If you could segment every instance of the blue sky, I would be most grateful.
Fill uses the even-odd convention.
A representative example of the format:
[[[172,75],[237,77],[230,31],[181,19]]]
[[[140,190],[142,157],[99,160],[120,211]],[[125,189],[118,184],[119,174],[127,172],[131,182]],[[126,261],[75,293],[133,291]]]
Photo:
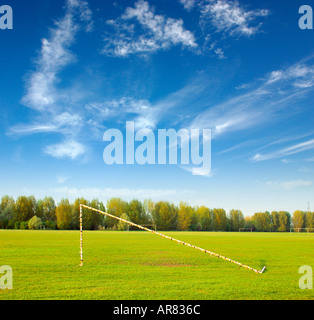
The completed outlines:
[[[115,196],[128,200],[132,198],[177,201],[183,200],[195,205],[240,209],[247,215],[259,211],[307,209],[308,200],[314,207],[314,112],[313,108],[314,88],[314,30],[299,30],[299,8],[304,2],[297,0],[281,1],[173,0],[123,1],[41,0],[13,1],[7,0],[6,4],[11,5],[14,13],[14,30],[0,30],[1,51],[0,122],[0,165],[1,175],[0,194],[45,196],[52,195],[57,201],[64,197],[74,198],[81,196],[91,199],[97,197],[102,200]],[[212,171],[210,176],[195,176],[178,165],[137,165],[107,166],[103,160],[103,134],[107,128],[124,129],[126,121],[135,121],[138,128],[165,129],[176,128],[212,129]]]

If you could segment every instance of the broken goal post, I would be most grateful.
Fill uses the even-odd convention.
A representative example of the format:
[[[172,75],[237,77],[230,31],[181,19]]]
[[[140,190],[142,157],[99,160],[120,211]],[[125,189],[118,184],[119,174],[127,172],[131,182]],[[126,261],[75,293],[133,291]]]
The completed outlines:
[[[258,270],[221,255],[201,248],[182,241],[169,236],[167,236],[156,231],[149,229],[145,227],[115,216],[110,214],[88,206],[80,204],[80,266],[83,266],[83,212],[83,208],[99,213],[112,218],[123,222],[127,224],[149,232],[178,243],[195,249],[211,255],[237,265],[240,267],[243,267],[252,271],[256,273],[261,274],[265,271],[266,267],[265,265],[262,270]]]

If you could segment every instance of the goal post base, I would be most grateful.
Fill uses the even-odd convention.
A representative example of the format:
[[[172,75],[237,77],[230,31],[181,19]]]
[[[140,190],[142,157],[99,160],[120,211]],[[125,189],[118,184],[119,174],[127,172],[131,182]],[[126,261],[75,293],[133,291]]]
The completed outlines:
[[[266,271],[266,266],[264,266],[260,272],[261,274],[264,273],[265,269]]]

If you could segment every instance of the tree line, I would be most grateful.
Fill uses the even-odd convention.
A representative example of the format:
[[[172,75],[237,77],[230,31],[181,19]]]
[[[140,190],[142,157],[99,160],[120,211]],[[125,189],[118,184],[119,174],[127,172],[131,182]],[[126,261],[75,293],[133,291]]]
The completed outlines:
[[[224,209],[210,209],[205,206],[193,207],[185,202],[175,205],[166,201],[160,201],[155,203],[151,200],[134,200],[127,202],[119,198],[110,198],[105,205],[97,199],[90,201],[83,198],[78,198],[72,203],[67,199],[62,199],[57,205],[52,197],[37,200],[34,196],[21,196],[16,199],[6,195],[1,198],[0,209],[0,229],[39,229],[43,228],[54,230],[78,230],[80,225],[79,219],[80,211],[80,203],[108,213],[140,225],[151,225],[162,231],[238,231],[242,228],[250,228],[254,231],[267,232],[288,232],[291,227],[298,228],[314,228],[314,213],[297,210],[292,215],[287,211],[259,212],[250,217],[245,217],[240,210],[231,210],[227,213]],[[87,209],[83,209],[83,226],[85,230],[126,230],[126,224]]]

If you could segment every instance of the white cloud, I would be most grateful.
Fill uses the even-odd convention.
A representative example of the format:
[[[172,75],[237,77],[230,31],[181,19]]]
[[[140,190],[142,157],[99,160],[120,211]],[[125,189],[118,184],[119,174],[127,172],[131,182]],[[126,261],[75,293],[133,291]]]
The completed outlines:
[[[114,118],[120,118],[127,115],[130,120],[130,115],[133,115],[133,120],[138,128],[155,128],[157,121],[155,117],[155,109],[148,100],[136,100],[132,98],[128,97],[121,97],[123,98],[97,103],[91,103],[85,106],[86,110],[93,115],[97,115],[98,121],[108,121]]]
[[[274,187],[278,187],[289,191],[298,188],[304,187],[308,187],[312,186],[312,181],[298,180],[292,180],[290,181],[268,181],[266,184],[269,186]]]
[[[220,0],[205,0],[200,2],[201,14],[201,21],[203,25],[211,24],[215,26],[217,30],[222,32],[227,33],[231,36],[251,36],[257,33],[260,28],[260,24],[256,25],[255,20],[260,17],[265,17],[270,13],[266,10],[257,10],[247,11],[245,8],[241,7],[238,1]]]
[[[314,86],[314,65],[307,65],[303,63],[299,63],[290,67],[285,70],[280,70],[274,71],[267,75],[267,80],[266,85],[270,85],[280,81],[282,82],[286,81],[287,82],[293,80],[293,86],[300,88],[309,88]]]
[[[303,166],[299,168],[298,171],[304,173],[308,173],[312,172],[312,170],[305,166]]]
[[[65,143],[48,146],[44,149],[45,153],[57,158],[67,157],[73,159],[85,153],[85,147],[79,143],[75,141],[74,137],[76,137],[84,123],[82,118],[73,107],[65,103],[65,97],[70,94],[62,92],[55,87],[61,82],[57,75],[67,66],[76,60],[70,49],[74,42],[78,31],[84,28],[87,33],[93,29],[92,12],[88,7],[88,3],[82,0],[66,0],[65,13],[63,17],[59,20],[55,21],[54,26],[49,33],[49,37],[42,40],[40,53],[35,60],[36,67],[34,71],[29,74],[26,83],[26,93],[22,100],[23,104],[37,111],[38,115],[32,123],[27,125],[16,125],[10,129],[9,134],[16,134],[23,135],[41,133],[60,133],[65,136]]]
[[[220,135],[250,128],[272,120],[283,110],[290,115],[298,110],[292,107],[298,99],[304,98],[304,95],[312,89],[308,88],[301,88],[294,85],[295,81],[311,75],[313,65],[297,64],[287,69],[278,71],[267,74],[263,80],[259,80],[259,85],[245,93],[231,98],[221,104],[210,106],[206,110],[196,117],[190,125],[191,128],[207,128],[212,129],[214,138]],[[252,160],[256,161],[265,157],[258,153]]]
[[[66,135],[73,135],[83,126],[83,121],[80,115],[76,114],[71,114],[68,112],[62,112],[64,113],[50,115],[48,120],[45,116],[34,123],[29,125],[18,125],[11,128],[9,134],[15,134],[24,135],[40,133],[53,133],[57,132],[62,133]]]
[[[48,146],[44,149],[44,152],[49,155],[56,158],[69,158],[73,160],[74,160],[86,153],[86,147],[80,143],[73,140],[69,140],[62,143]]]
[[[299,143],[292,146],[279,150],[274,151],[269,153],[261,154],[259,153],[255,155],[251,158],[252,161],[257,162],[270,160],[275,159],[282,158],[302,152],[314,149],[314,139]]]
[[[63,184],[69,180],[69,177],[61,176],[57,176],[56,178],[57,184]]]
[[[115,20],[109,20],[108,23],[117,31],[113,34],[105,38],[105,45],[103,51],[103,53],[121,57],[126,57],[132,54],[138,53],[141,54],[153,53],[160,50],[166,50],[175,45],[181,45],[184,47],[193,48],[197,47],[194,36],[192,33],[184,28],[182,19],[176,19],[168,18],[162,15],[155,14],[154,9],[150,7],[149,3],[142,0],[140,0],[135,3],[135,8],[128,7],[123,15],[119,18]],[[142,29],[143,33],[139,34],[134,30],[135,26],[132,22],[137,22]]]
[[[182,5],[183,5],[186,10],[190,11],[194,8],[196,4],[196,0],[179,0]]]
[[[219,48],[215,50],[215,52],[219,59],[225,59],[224,51],[220,48]]]
[[[59,82],[57,75],[64,67],[73,62],[75,58],[68,48],[73,44],[75,36],[79,28],[76,19],[87,22],[89,27],[91,26],[91,11],[89,10],[86,2],[79,0],[67,0],[66,13],[63,19],[55,22],[55,28],[51,30],[51,34],[49,39],[43,39],[40,54],[36,61],[37,69],[36,71],[30,74],[29,79],[26,86],[27,90],[27,94],[23,98],[21,102],[28,106],[39,111],[55,111],[50,108],[56,108],[55,104],[58,100],[58,96],[54,85]]]

